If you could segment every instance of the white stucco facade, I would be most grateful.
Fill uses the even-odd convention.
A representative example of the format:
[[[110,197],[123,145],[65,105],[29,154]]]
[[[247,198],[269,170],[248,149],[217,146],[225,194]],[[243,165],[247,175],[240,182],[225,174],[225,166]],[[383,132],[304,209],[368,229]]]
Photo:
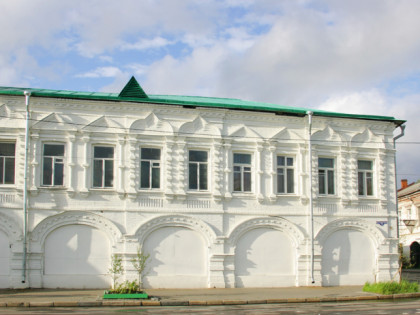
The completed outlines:
[[[112,280],[107,274],[112,253],[122,254],[126,271],[122,279],[137,279],[130,262],[139,245],[151,255],[148,274],[144,278],[145,287],[164,288],[207,288],[353,285],[376,280],[385,281],[394,278],[398,272],[397,214],[395,209],[394,154],[392,140],[395,122],[314,115],[312,129],[312,152],[313,180],[310,184],[309,167],[308,117],[284,115],[267,112],[234,110],[223,108],[190,108],[174,105],[32,96],[30,102],[30,134],[28,178],[28,216],[26,280],[22,283],[23,264],[23,192],[25,140],[25,100],[23,95],[0,95],[0,143],[15,143],[15,165],[14,184],[0,184],[0,287],[87,288],[107,288]],[[142,148],[158,149],[159,187],[141,188],[142,175],[140,169]],[[64,153],[55,165],[63,166],[63,185],[45,185],[46,144],[64,145]],[[102,187],[95,187],[94,168],[107,163],[95,161],[96,147],[112,148],[112,175],[105,173]],[[358,160],[371,161],[372,195],[363,196],[358,193]],[[206,152],[206,159],[200,165],[199,181],[204,189],[191,189],[193,163],[189,151]],[[319,157],[332,161],[332,167],[325,172],[328,183],[326,194],[320,194]],[[285,192],[279,192],[283,179],[278,170],[283,168],[288,175]],[[312,188],[313,198],[313,240],[311,236],[310,194]],[[235,159],[244,156],[251,159],[243,165],[236,164]],[[290,165],[284,169],[278,158],[287,160]]]

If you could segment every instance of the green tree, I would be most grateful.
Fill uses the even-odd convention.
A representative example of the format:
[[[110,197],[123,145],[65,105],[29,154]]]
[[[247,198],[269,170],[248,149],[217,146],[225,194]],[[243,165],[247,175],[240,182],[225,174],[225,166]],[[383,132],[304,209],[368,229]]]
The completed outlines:
[[[136,256],[131,259],[131,262],[133,266],[136,270],[138,274],[138,279],[139,287],[141,290],[143,286],[142,277],[146,274],[147,274],[146,268],[147,266],[147,262],[150,257],[150,254],[148,254],[144,253],[141,247],[138,247],[137,250]]]
[[[109,273],[112,277],[113,281],[113,285],[112,289],[115,290],[117,282],[117,279],[123,274],[124,270],[122,263],[122,259],[121,255],[117,254],[113,254],[111,257],[111,266],[108,270]]]

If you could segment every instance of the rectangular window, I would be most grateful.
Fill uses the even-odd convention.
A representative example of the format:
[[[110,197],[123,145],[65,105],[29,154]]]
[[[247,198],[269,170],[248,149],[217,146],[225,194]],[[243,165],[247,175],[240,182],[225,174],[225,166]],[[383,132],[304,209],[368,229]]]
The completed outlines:
[[[54,144],[44,144],[43,151],[43,178],[42,185],[47,186],[63,186],[64,156],[65,149],[64,145]]]
[[[112,147],[94,146],[94,154],[93,177],[93,187],[98,188],[106,188],[113,187],[114,167],[114,148]]]
[[[294,193],[294,159],[291,157],[281,156],[277,156],[277,193],[286,193],[290,194]]]
[[[251,177],[252,172],[251,165],[251,154],[245,154],[235,153],[233,156],[234,163],[233,164],[234,176],[233,181],[234,179],[234,185],[233,190],[239,192],[251,192]]]
[[[362,160],[358,160],[358,192],[359,196],[373,196],[373,162],[371,161]]]
[[[189,150],[189,190],[208,190],[208,151],[203,151]]]
[[[15,178],[15,143],[0,143],[0,184],[14,184]]]
[[[161,150],[153,148],[141,148],[141,163],[140,188],[145,189],[160,189],[160,168]]]
[[[322,195],[334,195],[335,193],[335,186],[334,179],[335,175],[334,174],[335,170],[334,159],[330,158],[319,158],[318,161],[318,168],[319,190],[319,194]]]

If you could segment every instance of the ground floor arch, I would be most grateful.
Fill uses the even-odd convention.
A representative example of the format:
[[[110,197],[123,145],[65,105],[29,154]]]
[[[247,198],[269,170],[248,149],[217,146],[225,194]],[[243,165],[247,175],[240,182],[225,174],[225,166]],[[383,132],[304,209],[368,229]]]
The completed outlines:
[[[145,287],[162,288],[201,288],[208,287],[208,248],[205,238],[197,231],[184,226],[164,226],[156,229],[149,234],[144,238],[143,248],[144,252],[150,254],[149,266],[148,267],[149,271],[143,280]]]
[[[322,246],[321,263],[322,285],[326,286],[347,285],[359,285],[363,284],[367,281],[371,282],[375,280],[376,272],[376,252],[372,241],[369,235],[360,230],[349,228],[344,228],[336,230],[324,239]]]
[[[9,239],[7,234],[1,230],[0,231],[0,288],[8,288],[9,286],[10,264],[10,245]]]
[[[234,263],[235,265],[235,287],[265,287],[294,286],[296,283],[296,249],[290,237],[284,232],[271,227],[260,227],[255,229],[251,229],[242,234],[238,240],[235,249]]]
[[[106,233],[92,226],[79,224],[69,224],[57,228],[52,231],[46,236],[44,244],[43,283],[43,287],[48,288],[53,288],[57,287],[66,288],[109,288],[110,280],[107,274],[110,263],[111,252],[110,243]]]

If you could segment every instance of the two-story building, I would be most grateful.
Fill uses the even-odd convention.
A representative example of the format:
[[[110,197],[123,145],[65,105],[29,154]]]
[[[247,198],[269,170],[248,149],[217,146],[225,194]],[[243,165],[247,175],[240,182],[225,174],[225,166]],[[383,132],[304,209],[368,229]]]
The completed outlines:
[[[112,254],[122,254],[126,279],[136,279],[136,274],[130,261],[139,246],[150,255],[149,271],[144,278],[145,287],[178,288],[317,286],[362,284],[366,281],[389,280],[398,276],[398,249],[393,137],[393,130],[404,122],[389,117],[344,114],[232,99],[182,96],[147,95],[133,77],[119,94],[0,87],[0,287],[89,288],[108,287],[111,281],[107,274]]]
[[[401,188],[397,191],[398,201],[400,237],[400,241],[403,247],[403,251],[406,256],[410,258],[410,260],[414,267],[419,268],[420,266],[420,192],[420,182],[408,184],[407,180],[403,179],[401,182]]]

